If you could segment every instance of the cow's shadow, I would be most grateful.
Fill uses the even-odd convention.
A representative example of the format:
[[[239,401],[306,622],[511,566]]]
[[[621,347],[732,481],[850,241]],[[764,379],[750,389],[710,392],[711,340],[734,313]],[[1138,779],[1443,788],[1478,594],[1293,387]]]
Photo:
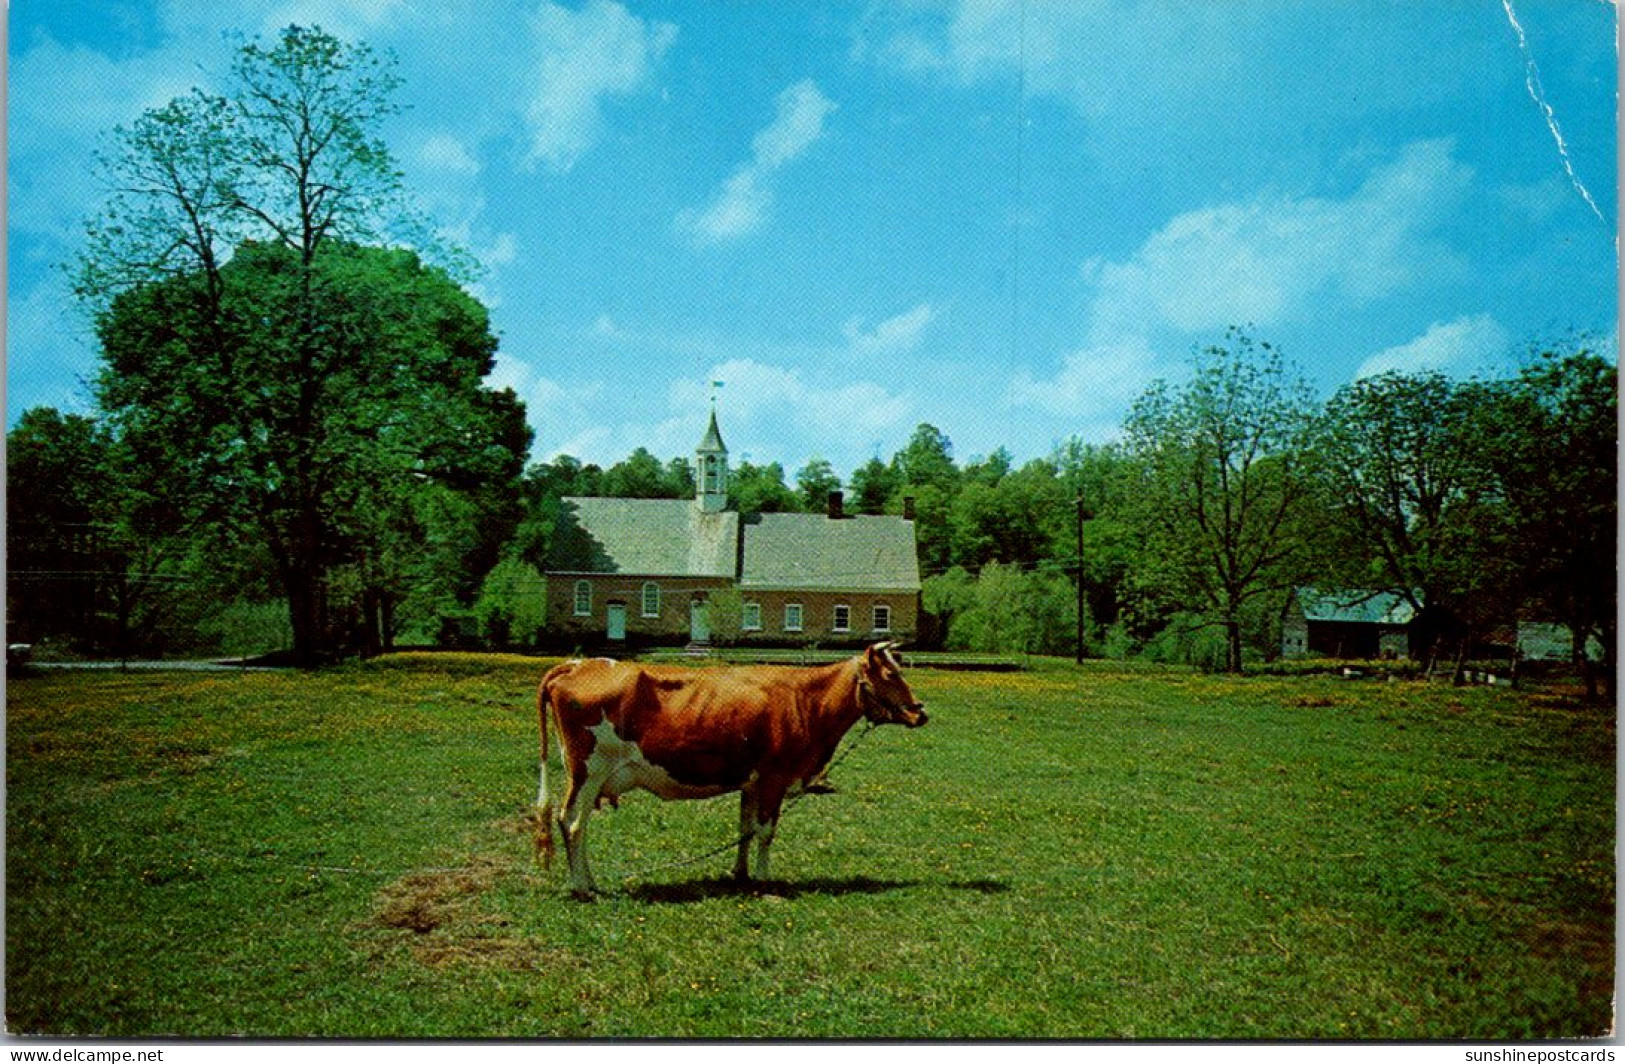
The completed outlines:
[[[995,880],[978,880],[949,882],[881,879],[865,876],[848,877],[820,877],[792,880],[738,881],[729,877],[711,877],[674,883],[633,884],[624,889],[624,894],[634,899],[653,903],[676,904],[689,903],[723,897],[753,897],[791,899],[812,895],[824,896],[871,895],[918,887],[944,887],[984,894],[1004,893],[1011,888]]]

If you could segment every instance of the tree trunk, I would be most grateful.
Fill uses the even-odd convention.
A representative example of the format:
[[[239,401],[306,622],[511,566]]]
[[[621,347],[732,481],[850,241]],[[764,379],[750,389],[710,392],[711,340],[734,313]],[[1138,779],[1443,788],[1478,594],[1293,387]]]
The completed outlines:
[[[325,647],[318,577],[312,568],[307,566],[294,566],[289,569],[284,580],[293,639],[292,653],[295,664],[302,668],[313,668],[321,663]]]
[[[1224,624],[1226,639],[1226,672],[1233,674],[1239,674],[1243,672],[1242,653],[1242,633],[1239,618],[1232,615],[1226,618]]]
[[[381,594],[376,588],[368,587],[363,590],[361,597],[360,614],[359,650],[363,657],[376,657],[382,649],[381,620]]]
[[[1612,703],[1617,695],[1616,682],[1617,653],[1616,648],[1617,625],[1610,619],[1605,619],[1600,626],[1599,639],[1602,649],[1602,667],[1601,672],[1602,690],[1607,701]]]
[[[394,611],[395,607],[395,596],[386,590],[379,594],[380,630],[382,648],[384,652],[392,652],[395,648],[394,642],[396,627]]]
[[[1597,671],[1587,652],[1587,645],[1590,634],[1589,626],[1578,624],[1570,626],[1572,640],[1571,645],[1571,663],[1582,675],[1585,686],[1585,697],[1587,702],[1597,702],[1599,695],[1599,687]]]

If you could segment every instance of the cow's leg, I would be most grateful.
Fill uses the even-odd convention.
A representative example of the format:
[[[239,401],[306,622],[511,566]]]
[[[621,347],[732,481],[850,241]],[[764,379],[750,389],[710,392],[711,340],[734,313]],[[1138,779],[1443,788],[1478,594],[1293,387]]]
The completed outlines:
[[[739,834],[737,857],[732,873],[735,880],[743,882],[749,879],[748,861],[750,846],[756,830],[758,801],[756,785],[748,783],[741,791]]]
[[[585,765],[579,772],[572,774],[559,815],[559,828],[565,842],[573,893],[579,899],[589,899],[596,890],[588,860],[585,837],[587,822],[596,805],[597,797],[603,781],[586,772]]]
[[[756,847],[749,876],[759,882],[769,879],[769,849],[774,837],[786,789],[785,785],[766,781],[758,786],[752,829]]]

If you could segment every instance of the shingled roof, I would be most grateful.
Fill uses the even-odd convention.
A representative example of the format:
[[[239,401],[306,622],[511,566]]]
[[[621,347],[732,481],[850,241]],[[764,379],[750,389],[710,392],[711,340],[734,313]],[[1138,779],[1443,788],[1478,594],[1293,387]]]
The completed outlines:
[[[913,522],[892,516],[858,516],[834,520],[822,514],[792,513],[768,513],[745,519],[741,589],[787,589],[869,591],[919,591],[920,583]]]
[[[1399,626],[1407,625],[1415,618],[1416,610],[1402,594],[1387,591],[1353,590],[1324,591],[1310,588],[1299,588],[1295,594],[1307,620],[1321,622],[1360,623]]]
[[[738,542],[738,513],[729,512],[704,512],[690,500],[568,497],[561,500],[561,519],[555,532],[548,562],[549,571],[564,573],[618,573],[649,576],[689,576],[736,577]]]

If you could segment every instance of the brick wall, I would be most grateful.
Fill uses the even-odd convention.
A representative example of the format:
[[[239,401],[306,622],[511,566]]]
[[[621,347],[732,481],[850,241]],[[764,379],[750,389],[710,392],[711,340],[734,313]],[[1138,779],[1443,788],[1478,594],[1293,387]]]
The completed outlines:
[[[550,574],[547,578],[547,622],[549,632],[555,636],[578,637],[597,642],[607,637],[608,605],[618,602],[626,607],[627,642],[686,642],[690,633],[690,601],[697,597],[702,598],[710,591],[728,587],[731,582],[724,578],[677,577],[651,578],[616,575],[590,575],[582,577]],[[585,580],[591,589],[591,610],[587,615],[577,615],[575,589],[578,580]],[[659,610],[655,617],[644,616],[644,587],[651,583],[659,588]]]
[[[824,645],[848,643],[859,644],[881,639],[911,640],[918,634],[919,616],[918,594],[905,592],[885,593],[866,592],[855,593],[796,591],[757,591],[745,589],[740,592],[744,603],[760,605],[761,628],[754,630],[742,630],[737,638],[743,643],[817,642]],[[801,605],[802,624],[799,632],[786,628],[786,606]],[[890,608],[889,630],[877,631],[874,627],[874,608],[877,604]],[[836,629],[836,606],[847,606],[848,627],[845,631]]]
[[[563,642],[599,645],[607,640],[608,606],[616,602],[625,606],[627,644],[684,643],[690,636],[689,601],[733,586],[724,578],[649,578],[618,575],[573,576],[550,574],[547,578],[547,622],[550,635]],[[714,639],[747,644],[782,644],[859,645],[879,639],[914,640],[919,633],[919,595],[911,592],[878,592],[738,591],[742,603],[759,605],[761,628],[735,632],[723,631],[718,620],[712,619]],[[575,614],[575,588],[578,580],[585,580],[591,589],[591,611],[583,617]],[[647,582],[660,587],[659,616],[643,616],[643,589]],[[786,629],[786,606],[801,605],[801,630]],[[889,630],[877,630],[874,626],[876,605],[889,607]],[[847,629],[836,629],[837,606],[847,606]]]

